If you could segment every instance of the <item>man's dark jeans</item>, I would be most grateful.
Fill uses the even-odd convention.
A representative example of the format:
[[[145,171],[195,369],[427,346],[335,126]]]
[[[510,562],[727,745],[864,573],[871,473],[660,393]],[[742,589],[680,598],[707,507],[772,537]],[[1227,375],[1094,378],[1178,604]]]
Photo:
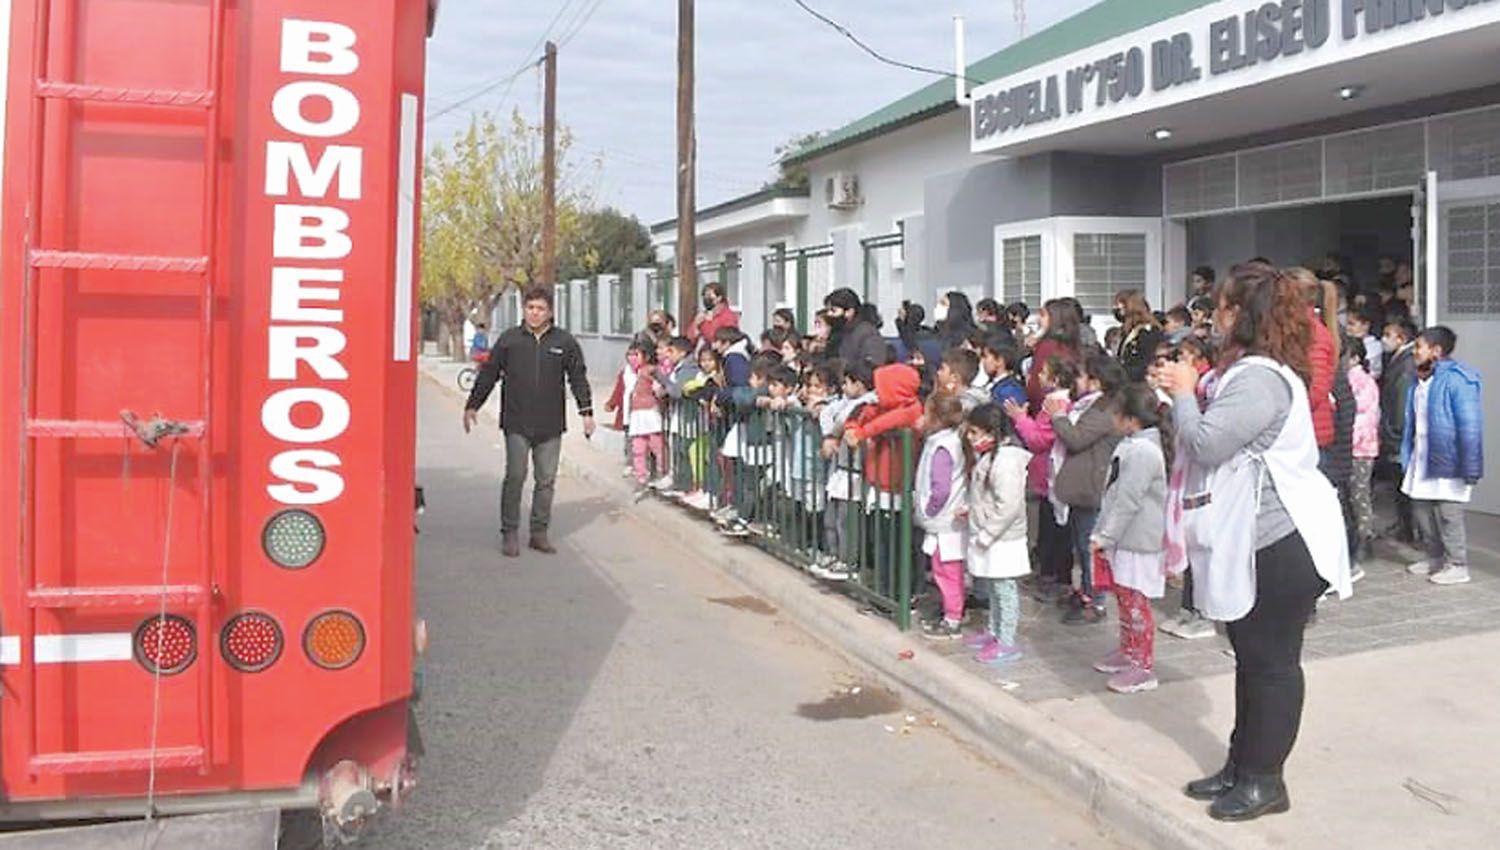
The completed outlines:
[[[506,469],[501,501],[501,528],[504,533],[513,533],[519,530],[521,501],[529,461],[533,464],[535,481],[530,522],[530,533],[534,536],[546,534],[549,526],[562,440],[560,435],[539,443],[521,434],[505,433]]]

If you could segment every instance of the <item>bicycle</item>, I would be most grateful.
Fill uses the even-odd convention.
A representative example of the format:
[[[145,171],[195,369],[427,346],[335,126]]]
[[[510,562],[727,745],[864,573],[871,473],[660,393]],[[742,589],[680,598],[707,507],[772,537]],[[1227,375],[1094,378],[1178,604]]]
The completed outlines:
[[[471,357],[471,363],[460,370],[456,378],[459,389],[466,393],[471,391],[477,379],[479,369],[489,359],[489,351],[475,352]]]

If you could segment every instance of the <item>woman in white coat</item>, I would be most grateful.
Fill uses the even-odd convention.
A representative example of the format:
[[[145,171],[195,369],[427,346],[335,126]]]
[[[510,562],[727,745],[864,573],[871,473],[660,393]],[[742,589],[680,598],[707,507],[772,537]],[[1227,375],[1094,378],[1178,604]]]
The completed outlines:
[[[1307,394],[1309,318],[1295,283],[1267,263],[1237,265],[1222,288],[1214,321],[1224,338],[1219,380],[1204,412],[1194,400],[1197,372],[1187,364],[1166,364],[1157,371],[1160,385],[1174,397],[1173,415],[1181,446],[1190,455],[1192,474],[1184,490],[1184,529],[1194,576],[1195,603],[1206,618],[1225,622],[1236,656],[1236,716],[1227,763],[1219,773],[1187,785],[1187,796],[1212,802],[1208,814],[1218,820],[1241,821],[1288,810],[1291,802],[1281,773],[1298,735],[1305,694],[1301,657],[1304,631],[1318,597],[1332,586],[1342,597],[1350,593],[1348,554],[1336,492],[1318,469],[1318,453]]]

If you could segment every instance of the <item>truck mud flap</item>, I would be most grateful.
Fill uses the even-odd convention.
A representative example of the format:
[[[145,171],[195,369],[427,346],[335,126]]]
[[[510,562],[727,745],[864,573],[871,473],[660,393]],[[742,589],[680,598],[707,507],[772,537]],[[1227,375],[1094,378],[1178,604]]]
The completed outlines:
[[[280,815],[277,809],[256,810],[158,818],[149,824],[142,820],[124,821],[88,826],[59,827],[4,834],[0,834],[0,850],[140,850],[143,846],[157,850],[276,850]]]

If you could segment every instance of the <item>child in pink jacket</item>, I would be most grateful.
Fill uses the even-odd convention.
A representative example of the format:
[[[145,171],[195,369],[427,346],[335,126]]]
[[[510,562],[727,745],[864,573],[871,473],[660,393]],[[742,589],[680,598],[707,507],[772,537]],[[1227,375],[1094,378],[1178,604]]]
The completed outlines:
[[[1047,602],[1067,593],[1071,587],[1073,560],[1071,542],[1065,525],[1058,523],[1050,497],[1051,481],[1056,472],[1052,463],[1052,450],[1056,440],[1051,417],[1041,412],[1031,416],[1026,405],[1008,401],[1004,410],[1013,422],[1017,433],[1032,456],[1028,469],[1028,498],[1038,500],[1038,512],[1036,549],[1038,566],[1037,598]],[[1068,390],[1076,381],[1076,367],[1070,362],[1055,356],[1042,365],[1038,375],[1045,397],[1058,397],[1066,404],[1072,404]]]
[[[1371,481],[1373,466],[1380,449],[1379,427],[1381,416],[1379,387],[1374,378],[1367,370],[1364,354],[1359,345],[1350,343],[1344,347],[1349,382],[1356,402],[1356,414],[1353,432],[1353,468],[1350,494],[1359,542],[1359,551],[1353,554],[1358,561],[1366,556],[1373,537],[1373,515]]]

